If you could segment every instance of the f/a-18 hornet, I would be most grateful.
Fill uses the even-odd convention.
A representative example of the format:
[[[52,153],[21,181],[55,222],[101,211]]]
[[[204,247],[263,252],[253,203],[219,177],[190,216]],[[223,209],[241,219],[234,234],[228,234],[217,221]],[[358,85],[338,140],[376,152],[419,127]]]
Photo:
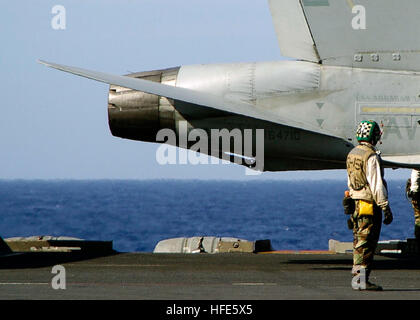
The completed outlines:
[[[172,129],[176,134],[175,145],[222,158],[227,154],[230,161],[243,157],[241,164],[249,165],[246,155],[255,155],[259,143],[264,149],[263,166],[253,165],[257,170],[266,171],[330,169],[344,169],[346,156],[356,143],[355,130],[360,120],[374,120],[383,126],[382,143],[379,147],[386,167],[401,168],[420,168],[420,51],[419,22],[420,0],[268,0],[282,55],[292,59],[270,62],[194,65],[131,74],[124,76],[114,75],[40,61],[48,66],[84,77],[110,84],[108,109],[110,130],[114,136],[155,143],[160,129]],[[183,141],[179,134],[184,125],[188,133],[195,129],[208,133],[216,129],[226,129],[230,133],[236,130],[245,135],[246,130],[252,130],[252,152],[237,151],[231,141],[226,144],[204,144],[194,148],[196,141]],[[264,132],[263,139],[257,139],[257,132]]]

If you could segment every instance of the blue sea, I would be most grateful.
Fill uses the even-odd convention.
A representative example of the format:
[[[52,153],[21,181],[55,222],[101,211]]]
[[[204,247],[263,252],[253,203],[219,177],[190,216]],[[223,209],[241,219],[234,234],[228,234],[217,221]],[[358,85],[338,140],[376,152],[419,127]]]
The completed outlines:
[[[274,250],[328,250],[328,240],[352,241],[352,235],[347,226],[341,203],[347,180],[343,180],[307,181],[213,181],[187,180],[152,180],[148,181],[106,180],[81,181],[77,180],[20,180],[0,181],[0,236],[4,238],[37,235],[67,236],[91,240],[112,240],[114,249],[121,252],[151,252],[160,240],[177,237],[207,236],[234,237],[249,240],[270,239]],[[391,205],[394,215],[394,221],[391,225],[382,227],[381,240],[413,238],[413,211],[404,194],[405,180],[388,181]]]

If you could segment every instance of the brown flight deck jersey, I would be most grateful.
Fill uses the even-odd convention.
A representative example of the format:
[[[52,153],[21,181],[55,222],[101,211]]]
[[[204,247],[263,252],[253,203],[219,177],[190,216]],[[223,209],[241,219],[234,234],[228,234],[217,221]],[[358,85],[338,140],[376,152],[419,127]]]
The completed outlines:
[[[376,201],[367,177],[369,173],[368,161],[372,156],[376,156],[376,150],[372,145],[363,143],[357,146],[348,154],[347,159],[346,166],[347,164],[348,179],[350,191],[350,195],[353,199],[369,201]],[[383,175],[382,170],[381,171],[381,180]]]
[[[388,205],[388,192],[384,178],[384,171],[381,164],[381,160],[374,147],[370,143],[362,142],[349,153],[347,157],[347,163],[348,185],[350,192],[350,196],[354,199],[358,200],[373,201],[384,210]]]

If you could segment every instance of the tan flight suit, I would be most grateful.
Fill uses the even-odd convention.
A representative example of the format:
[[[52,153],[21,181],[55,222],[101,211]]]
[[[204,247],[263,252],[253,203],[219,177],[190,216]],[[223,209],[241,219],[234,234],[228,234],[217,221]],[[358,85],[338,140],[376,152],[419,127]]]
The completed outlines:
[[[354,237],[353,244],[353,266],[352,273],[355,277],[363,267],[366,272],[366,278],[368,278],[371,271],[374,254],[380,236],[382,221],[382,211],[376,202],[367,178],[368,166],[368,162],[371,157],[378,157],[378,163],[380,167],[380,178],[386,189],[386,183],[383,179],[384,172],[380,162],[380,158],[376,153],[375,148],[370,144],[362,142],[351,151],[347,158],[347,163],[348,181],[351,198],[355,200],[355,211],[353,215],[353,233]]]

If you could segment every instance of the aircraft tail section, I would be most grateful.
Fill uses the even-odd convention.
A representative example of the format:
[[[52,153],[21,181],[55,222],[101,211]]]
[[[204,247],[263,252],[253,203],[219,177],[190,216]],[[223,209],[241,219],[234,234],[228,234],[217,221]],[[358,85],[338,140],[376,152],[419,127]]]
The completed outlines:
[[[272,17],[280,48],[281,53],[285,56],[313,62],[319,62],[320,58],[314,42],[300,0],[269,0],[269,4]]]
[[[314,61],[318,58],[321,63],[327,65],[361,68],[414,71],[420,71],[420,38],[417,34],[420,24],[418,17],[420,10],[420,1],[416,0],[313,0],[269,0],[270,7],[279,41],[281,53],[286,56],[302,60]]]
[[[256,108],[253,104],[237,100],[227,100],[219,96],[187,88],[177,87],[151,81],[124,76],[114,75],[101,72],[47,62],[39,60],[39,63],[55,69],[73,74],[90,79],[139,91],[172,99],[194,105],[198,108],[200,107],[207,108],[256,119],[313,132],[335,138],[345,142],[342,137],[339,137],[333,132],[320,128],[314,124],[291,119],[262,108]]]

